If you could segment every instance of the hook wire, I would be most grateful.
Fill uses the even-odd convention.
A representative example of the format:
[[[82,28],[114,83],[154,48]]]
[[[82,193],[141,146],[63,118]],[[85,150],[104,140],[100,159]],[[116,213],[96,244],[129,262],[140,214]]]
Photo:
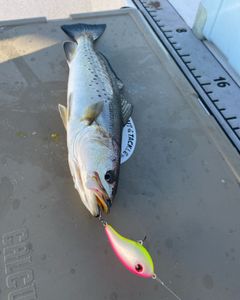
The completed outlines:
[[[142,240],[138,240],[137,242],[142,245],[143,245],[145,241],[147,238],[146,234]]]
[[[102,216],[101,211],[100,211],[98,219],[101,223],[103,226],[104,228],[107,224],[107,221],[104,220]]]

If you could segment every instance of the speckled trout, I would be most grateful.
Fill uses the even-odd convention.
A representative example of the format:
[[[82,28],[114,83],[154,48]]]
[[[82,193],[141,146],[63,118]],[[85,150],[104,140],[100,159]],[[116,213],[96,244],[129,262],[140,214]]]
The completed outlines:
[[[63,46],[69,67],[68,93],[67,100],[67,108],[59,103],[59,112],[66,130],[67,134],[68,158],[70,170],[74,181],[75,187],[79,193],[83,203],[93,216],[99,216],[100,210],[108,213],[117,190],[120,164],[122,129],[131,115],[132,111],[132,105],[124,98],[122,90],[124,85],[116,75],[108,61],[103,54],[95,50],[94,45],[95,41],[102,35],[106,28],[105,24],[94,25],[82,24],[74,24],[70,25],[63,25],[62,30],[73,40],[65,42]]]

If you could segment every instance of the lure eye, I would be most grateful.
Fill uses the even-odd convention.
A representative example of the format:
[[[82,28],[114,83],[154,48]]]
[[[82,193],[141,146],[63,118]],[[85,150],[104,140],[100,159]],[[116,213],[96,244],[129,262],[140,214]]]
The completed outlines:
[[[114,171],[110,170],[108,171],[107,171],[104,177],[106,181],[110,184],[112,184],[115,180],[115,178]]]
[[[143,266],[141,264],[137,264],[135,267],[135,270],[139,273],[143,271]]]

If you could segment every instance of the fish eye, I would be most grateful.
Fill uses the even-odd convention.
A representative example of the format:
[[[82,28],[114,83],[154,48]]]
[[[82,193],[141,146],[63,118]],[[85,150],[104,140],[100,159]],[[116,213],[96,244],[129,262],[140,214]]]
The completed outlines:
[[[141,264],[137,264],[135,267],[135,270],[139,273],[143,271],[143,266]]]
[[[113,170],[108,170],[110,171],[107,171],[104,177],[107,182],[111,184],[112,183],[115,181],[115,175]]]

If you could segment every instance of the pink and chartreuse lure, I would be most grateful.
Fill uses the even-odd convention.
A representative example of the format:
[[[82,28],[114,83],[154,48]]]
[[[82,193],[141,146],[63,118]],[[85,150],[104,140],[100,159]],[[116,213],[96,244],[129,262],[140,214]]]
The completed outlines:
[[[153,278],[158,282],[172,294],[176,299],[181,300],[181,298],[169,287],[154,273],[154,267],[152,259],[149,253],[146,248],[142,245],[142,241],[137,242],[126,238],[121,235],[117,232],[108,224],[104,220],[100,219],[105,227],[105,231],[112,247],[118,258],[129,271],[141,277],[148,278]]]
[[[118,258],[129,271],[137,275],[145,278],[149,278],[155,276],[154,271],[154,267],[152,259],[149,253],[145,247],[139,242],[134,241],[126,238],[122,236],[117,232],[108,224],[105,225],[105,230],[111,245]]]

